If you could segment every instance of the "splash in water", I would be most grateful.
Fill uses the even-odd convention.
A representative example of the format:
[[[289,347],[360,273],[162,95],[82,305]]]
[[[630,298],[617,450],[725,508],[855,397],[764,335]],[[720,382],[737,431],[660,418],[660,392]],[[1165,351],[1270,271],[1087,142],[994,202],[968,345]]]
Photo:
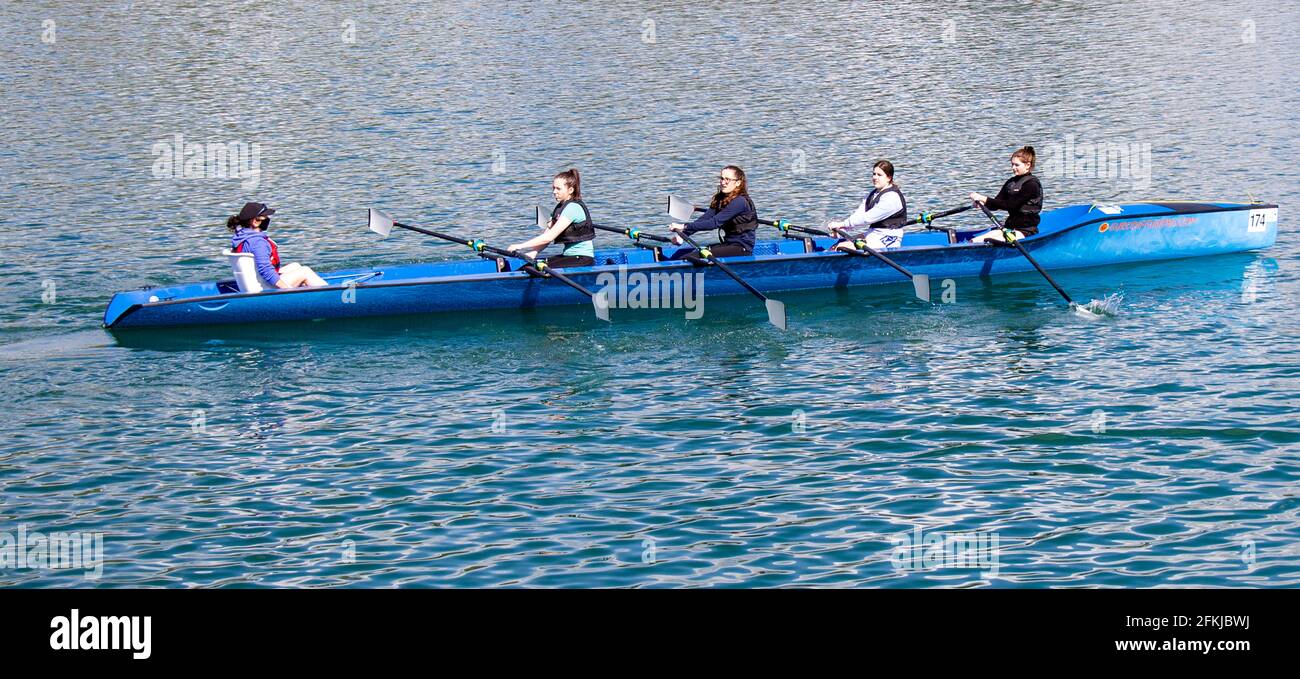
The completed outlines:
[[[1124,295],[1122,290],[1100,299],[1092,299],[1086,304],[1076,305],[1076,314],[1096,319],[1118,316],[1119,308],[1123,301]]]

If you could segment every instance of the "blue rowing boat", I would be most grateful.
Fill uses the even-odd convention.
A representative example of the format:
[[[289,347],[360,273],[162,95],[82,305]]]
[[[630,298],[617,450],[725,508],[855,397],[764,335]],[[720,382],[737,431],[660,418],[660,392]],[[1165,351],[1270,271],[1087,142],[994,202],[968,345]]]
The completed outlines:
[[[582,292],[511,257],[487,256],[480,250],[480,259],[344,270],[322,274],[328,287],[246,291],[233,279],[115,293],[105,310],[104,326],[114,329],[304,320],[583,304],[593,301]],[[1039,233],[1019,241],[1044,269],[1064,269],[1219,254],[1267,248],[1277,240],[1277,205],[1216,202],[1153,202],[1112,205],[1076,205],[1042,212]],[[905,278],[878,259],[826,251],[833,239],[787,237],[781,240],[759,241],[753,255],[720,259],[758,291],[773,292],[901,282]],[[638,247],[595,251],[596,266],[563,269],[563,276],[590,290],[610,290],[608,299],[615,308],[624,307],[628,291],[611,288],[646,286],[671,297],[682,292],[671,288],[702,280],[699,292],[708,296],[746,294],[740,283],[704,261],[670,261],[675,246],[652,247],[638,241]],[[988,229],[967,230],[930,228],[904,236],[902,247],[887,250],[890,259],[913,272],[939,278],[958,278],[1031,271],[1033,265],[1014,248],[972,243],[970,238]]]

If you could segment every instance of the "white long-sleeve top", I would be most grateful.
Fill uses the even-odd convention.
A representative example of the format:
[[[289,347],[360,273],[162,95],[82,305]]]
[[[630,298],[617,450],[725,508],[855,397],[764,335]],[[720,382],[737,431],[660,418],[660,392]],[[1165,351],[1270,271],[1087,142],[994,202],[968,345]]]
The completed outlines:
[[[902,203],[897,193],[892,191],[880,197],[875,206],[870,210],[866,210],[866,197],[862,200],[857,209],[847,220],[847,227],[852,228],[864,228],[897,212],[902,209]]]

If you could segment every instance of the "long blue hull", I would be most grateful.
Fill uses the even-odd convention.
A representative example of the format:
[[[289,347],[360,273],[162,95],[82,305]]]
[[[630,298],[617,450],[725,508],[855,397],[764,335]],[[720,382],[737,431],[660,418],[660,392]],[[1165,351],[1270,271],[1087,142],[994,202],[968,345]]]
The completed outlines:
[[[323,319],[590,303],[584,295],[554,280],[539,279],[517,269],[520,261],[479,259],[325,273],[329,287],[237,293],[231,280],[116,293],[106,309],[104,323],[109,329]],[[1105,207],[1081,205],[1043,212],[1040,233],[1021,242],[1047,270],[1219,254],[1265,248],[1276,241],[1278,209],[1275,205],[1224,203],[1140,203]],[[771,292],[900,282],[902,275],[875,259],[824,251],[833,241],[825,239],[760,241],[753,256],[725,258],[734,270],[761,291]],[[940,279],[1031,271],[1031,265],[1014,249],[969,243],[978,230],[951,234],[937,231],[906,234],[903,247],[887,251],[888,256],[910,271]],[[628,288],[662,286],[663,294],[674,294],[673,286],[688,285],[679,274],[704,274],[701,292],[708,296],[746,293],[740,286],[715,267],[699,267],[687,262],[657,261],[650,249],[597,250],[597,266],[565,269],[566,275],[594,291],[614,284],[626,299]],[[666,248],[662,259],[670,258],[673,248]]]

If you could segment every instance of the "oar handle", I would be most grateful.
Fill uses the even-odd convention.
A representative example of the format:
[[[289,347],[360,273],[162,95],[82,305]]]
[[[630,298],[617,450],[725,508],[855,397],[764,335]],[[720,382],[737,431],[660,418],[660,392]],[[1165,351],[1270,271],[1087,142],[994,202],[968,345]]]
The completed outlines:
[[[707,259],[711,259],[712,255],[710,251],[702,247],[689,235],[683,232],[674,232],[683,239],[683,241],[695,248],[701,255]]]
[[[1004,237],[1008,236],[1009,229],[991,212],[983,202],[973,201],[973,204],[978,206],[981,210],[998,228],[1004,232]],[[1014,237],[1008,239],[1008,243],[1016,243]]]
[[[713,256],[709,250],[701,246],[692,238],[687,233],[683,232],[673,232],[677,235],[682,238],[684,242],[692,246],[707,260],[711,261],[713,260]],[[695,206],[694,211],[703,211],[703,209]]]

